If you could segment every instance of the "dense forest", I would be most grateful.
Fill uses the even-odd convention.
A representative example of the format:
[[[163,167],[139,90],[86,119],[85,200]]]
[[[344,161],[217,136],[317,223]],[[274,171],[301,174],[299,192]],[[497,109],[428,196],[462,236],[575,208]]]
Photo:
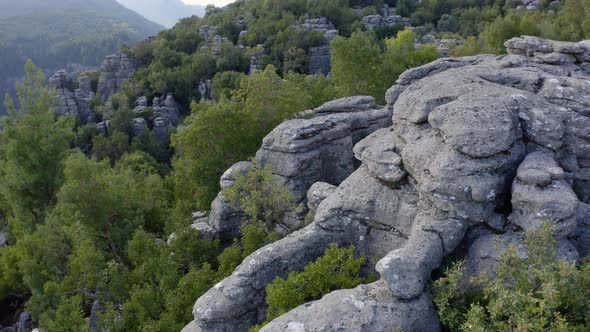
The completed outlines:
[[[340,96],[370,95],[383,104],[385,91],[392,86],[403,71],[440,58],[436,45],[415,43],[428,34],[440,39],[454,39],[451,55],[502,53],[504,40],[523,34],[573,41],[590,38],[590,0],[565,0],[556,7],[543,0],[538,10],[517,9],[521,1],[403,0],[241,0],[223,9],[208,6],[205,18],[189,17],[153,38],[122,49],[143,66],[104,105],[97,101],[93,106],[99,120],[111,122],[111,133],[104,137],[93,124],[84,124],[72,117],[59,117],[53,112],[55,91],[48,90],[43,73],[31,61],[25,65],[26,79],[18,84],[18,102],[7,99],[8,116],[2,120],[0,136],[0,208],[6,224],[8,244],[0,249],[0,308],[11,308],[0,323],[12,322],[23,307],[44,331],[88,331],[91,311],[101,311],[97,325],[109,331],[178,331],[192,319],[191,306],[200,295],[234,270],[244,257],[278,237],[272,225],[289,200],[284,188],[274,182],[267,169],[255,169],[230,196],[238,196],[241,189],[251,186],[267,195],[236,198],[236,206],[249,212],[250,222],[241,229],[241,238],[228,240],[204,238],[190,227],[194,211],[207,210],[220,189],[219,178],[234,162],[251,159],[265,136],[279,123]],[[54,66],[65,62],[96,63],[102,55],[154,32],[159,27],[135,20],[133,24],[121,24],[121,17],[104,16],[85,1],[81,12],[60,11],[60,21],[28,12],[23,16],[0,19],[0,55],[5,75],[17,75],[25,53],[40,67]],[[137,98],[144,96],[149,100],[172,93],[180,106],[182,126],[170,132],[169,140],[161,141],[149,130],[134,136],[130,123]],[[365,258],[352,258],[350,249],[331,249],[307,273],[328,280],[331,275],[311,272],[333,265],[354,267],[343,272],[342,282],[326,288],[351,287],[371,277],[358,275]],[[361,17],[380,13],[384,4],[394,7],[414,29],[402,24],[366,29]],[[332,74],[309,75],[309,49],[329,44]],[[330,43],[321,32],[293,27],[304,19],[326,17],[339,33]],[[277,281],[275,294],[303,287],[293,280]],[[280,313],[314,297],[305,297],[276,309]],[[213,25],[220,39],[214,41],[201,31]],[[210,80],[211,97],[203,95],[202,84]],[[438,297],[441,306],[461,299]],[[140,116],[153,121],[150,106]],[[464,321],[449,319],[450,325],[460,326]],[[252,68],[252,56],[257,56],[256,68]],[[269,304],[284,302],[270,297]]]
[[[125,44],[133,44],[138,41],[157,34],[163,27],[144,18],[138,14],[125,8],[114,0],[66,0],[52,1],[26,0],[22,1],[8,0],[0,0],[0,7],[0,73],[0,94],[4,95],[8,89],[6,81],[12,82],[23,75],[22,69],[27,58],[33,59],[40,68],[54,70],[69,64],[75,64],[84,67],[97,67],[106,55],[116,52]]]

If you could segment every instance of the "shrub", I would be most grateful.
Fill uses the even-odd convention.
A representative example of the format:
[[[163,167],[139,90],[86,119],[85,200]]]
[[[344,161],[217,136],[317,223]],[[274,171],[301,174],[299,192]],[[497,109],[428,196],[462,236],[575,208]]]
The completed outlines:
[[[461,284],[463,273],[462,264],[457,264],[447,271],[447,277],[434,282],[434,301],[437,306],[441,322],[452,331],[587,331],[590,327],[590,264],[586,261],[579,269],[574,264],[557,259],[556,253],[557,244],[548,228],[527,237],[525,244],[527,251],[527,257],[518,256],[514,247],[510,248],[500,261],[495,279],[485,274],[472,278],[470,282],[481,290],[465,291]]]
[[[292,193],[281,184],[277,183],[273,176],[269,164],[263,168],[255,162],[254,167],[245,175],[240,174],[236,178],[235,184],[230,188],[226,189],[224,193],[230,201],[230,205],[235,209],[244,211],[250,220],[254,222],[262,221],[270,226],[274,223],[281,222],[284,213],[294,208]]]
[[[268,306],[266,322],[259,326],[254,327],[251,331],[256,331],[275,318],[307,302],[319,299],[334,290],[352,288],[368,280],[360,276],[360,270],[366,259],[364,255],[358,258],[354,258],[354,245],[347,248],[340,248],[333,244],[325,252],[323,256],[305,267],[303,272],[291,272],[286,279],[278,277],[266,288],[267,293],[266,300]]]

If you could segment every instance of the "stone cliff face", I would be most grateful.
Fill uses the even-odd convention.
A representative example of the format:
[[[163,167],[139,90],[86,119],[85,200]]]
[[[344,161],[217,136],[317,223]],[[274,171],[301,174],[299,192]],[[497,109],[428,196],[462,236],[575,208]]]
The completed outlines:
[[[100,72],[101,72],[98,84],[97,92],[100,96],[103,103],[107,101],[110,96],[120,91],[122,84],[131,77],[134,72],[138,69],[139,65],[137,62],[130,58],[126,54],[120,53],[107,56],[100,66]]]
[[[49,80],[49,86],[57,91],[57,99],[59,103],[55,108],[55,112],[60,115],[73,115],[79,117],[83,123],[95,122],[95,115],[91,108],[91,103],[95,96],[91,88],[90,78],[86,76],[81,76],[78,78],[79,88],[72,92],[67,87],[67,83],[69,76],[65,70],[58,70]]]
[[[507,41],[508,56],[485,55],[455,59],[446,58],[406,72],[386,94],[386,108],[377,108],[369,98],[358,97],[332,102],[311,112],[312,118],[288,121],[277,128],[265,139],[256,159],[263,165],[270,164],[276,174],[315,215],[314,221],[303,229],[295,212],[282,226],[288,236],[253,253],[228,277],[197,300],[193,309],[194,319],[183,331],[244,331],[265,318],[265,286],[278,276],[285,278],[290,271],[299,270],[322,254],[329,244],[354,245],[360,253],[380,258],[375,267],[380,280],[354,289],[334,291],[320,300],[301,306],[270,322],[262,331],[390,331],[396,328],[406,331],[440,331],[440,324],[425,286],[446,254],[465,254],[468,273],[493,272],[499,257],[509,244],[521,245],[524,235],[550,223],[560,246],[558,254],[564,259],[574,261],[590,253],[590,84],[590,44],[555,42],[525,36]],[[240,211],[229,211],[221,194],[208,215],[198,212],[195,227],[213,234],[233,234],[242,220]],[[245,172],[250,165],[240,162],[222,177],[222,187],[232,186],[236,172]]]

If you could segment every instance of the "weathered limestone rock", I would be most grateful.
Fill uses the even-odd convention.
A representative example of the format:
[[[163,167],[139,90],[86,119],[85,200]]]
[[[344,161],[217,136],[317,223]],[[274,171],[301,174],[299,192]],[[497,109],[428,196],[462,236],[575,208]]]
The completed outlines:
[[[99,122],[97,125],[98,132],[102,134],[104,136],[108,136],[110,132],[110,122],[109,120],[105,120],[107,121]]]
[[[125,81],[131,77],[134,72],[138,69],[139,65],[136,61],[130,58],[126,55],[122,53],[118,53],[107,56],[100,66],[100,74],[97,91],[103,103],[107,101],[110,96],[118,92]]]
[[[331,102],[306,114],[314,117],[285,122],[266,137],[255,159],[262,165],[271,165],[275,174],[302,203],[306,200],[315,217],[312,223],[253,253],[233,273],[197,300],[193,312],[195,320],[187,326],[186,331],[244,331],[265,319],[265,286],[278,276],[285,277],[291,271],[297,271],[316,258],[332,243],[345,246],[353,244],[358,252],[379,259],[375,267],[380,278],[376,283],[330,293],[320,300],[303,305],[270,322],[262,331],[380,331],[401,328],[405,331],[438,331],[440,327],[432,307],[426,285],[445,256],[453,253],[459,245],[466,245],[468,274],[493,273],[502,254],[511,245],[516,245],[518,254],[525,255],[523,237],[549,223],[559,244],[558,257],[573,262],[590,254],[590,129],[590,94],[587,45],[583,43],[562,43],[524,37],[506,42],[510,55],[443,59],[405,72],[385,96],[388,104],[385,109],[372,108],[370,99],[359,97]],[[393,112],[392,122],[385,124],[378,115]],[[572,56],[576,61],[556,61],[562,54]],[[284,226],[292,231],[295,224],[284,221]]]
[[[95,97],[94,93],[91,89],[91,82],[89,76],[78,76],[78,82],[79,88],[74,91],[74,95],[77,103],[78,108],[79,116],[83,123],[94,123],[97,117],[91,107],[92,102]]]
[[[143,118],[135,118],[131,120],[131,124],[132,132],[133,136],[137,136],[141,135],[144,131],[144,130],[148,128],[148,124],[146,120]]]
[[[178,125],[179,117],[179,108],[173,96],[173,94],[169,93],[163,103],[155,102],[158,100],[155,100],[153,105],[154,113],[154,118],[162,118],[166,120],[171,126],[175,127]]]
[[[153,120],[153,129],[152,129],[157,138],[162,142],[167,142],[169,138],[170,131],[174,128],[173,124],[165,117],[158,117]]]
[[[300,30],[307,30],[319,32],[323,35],[327,43],[324,45],[311,47],[308,52],[308,74],[313,75],[318,75],[322,74],[327,76],[331,71],[331,64],[330,47],[329,42],[336,38],[338,35],[338,31],[332,23],[325,17],[320,17],[322,18],[306,19],[293,24],[293,29]]]
[[[331,71],[331,54],[329,45],[324,45],[322,46],[311,47],[308,52],[309,61],[308,62],[308,73],[311,75],[318,75],[322,74],[327,76]]]
[[[307,193],[307,206],[310,211],[316,211],[322,201],[324,200],[338,188],[333,185],[323,182],[317,182],[311,186]]]
[[[572,244],[575,246],[578,252],[581,257],[590,257],[590,205],[580,202],[578,208],[576,215],[577,223],[577,229],[574,235],[571,239]]]
[[[93,123],[95,120],[95,115],[91,108],[91,104],[94,97],[94,93],[91,89],[91,85],[90,78],[83,76],[78,77],[78,82],[79,88],[72,92],[73,87],[68,87],[69,82],[73,83],[73,81],[66,70],[58,70],[49,80],[49,87],[57,91],[57,98],[59,105],[55,107],[55,112],[60,115],[73,115],[79,118],[84,123]]]
[[[372,15],[366,16],[362,18],[362,23],[365,29],[366,30],[371,31],[379,27],[393,27],[398,25],[403,26],[410,26],[410,19],[406,17],[401,17],[403,16],[392,14],[390,16],[388,12],[388,16]]]
[[[200,221],[207,221],[207,226],[201,223],[198,228],[208,234],[220,234],[222,238],[228,239],[232,239],[239,236],[239,227],[244,221],[244,213],[231,207],[228,200],[222,191],[233,186],[237,177],[241,174],[242,176],[247,174],[249,170],[251,170],[253,166],[251,162],[239,162],[230,167],[222,176],[220,182],[221,191],[212,203],[211,208],[211,212],[207,220],[203,219]]]
[[[294,29],[316,31],[322,33],[328,42],[334,39],[338,35],[338,31],[332,23],[325,17],[309,19],[292,24]]]
[[[470,288],[469,278],[481,275],[484,273],[494,277],[498,265],[501,258],[512,245],[516,248],[516,252],[519,257],[527,257],[527,251],[523,244],[524,238],[522,234],[518,233],[507,233],[499,235],[494,234],[481,236],[470,246],[468,254],[465,260],[465,272],[463,284]],[[568,241],[560,241],[556,254],[559,259],[571,262],[575,262],[579,258],[578,253],[572,244]]]
[[[574,235],[577,225],[577,212],[579,202],[570,185],[564,179],[564,173],[550,153],[535,152],[528,155],[518,168],[517,178],[514,182],[512,192],[512,201],[513,211],[509,218],[511,222],[519,226],[527,233],[541,230],[545,224],[550,223],[555,237],[561,239]]]
[[[377,282],[369,285],[362,285],[352,290],[340,290],[329,294],[320,300],[303,305],[276,319],[262,329],[261,332],[288,331],[415,331],[426,331],[435,332],[440,331],[440,325],[429,296],[425,294],[418,298],[410,301],[403,301],[391,296],[383,282]]]
[[[55,108],[55,112],[60,115],[71,115],[78,116],[78,106],[74,95],[72,91],[68,90],[67,83],[69,76],[65,70],[58,70],[49,80],[49,87],[57,91],[57,98],[60,104]]]
[[[276,128],[263,140],[262,146],[256,155],[256,161],[262,165],[270,165],[275,178],[293,192],[296,206],[305,202],[309,188],[318,181],[337,186],[355,170],[355,164],[353,148],[356,143],[376,130],[391,125],[391,111],[376,105],[374,98],[360,96],[341,99],[327,103],[316,109],[305,112],[313,118],[307,119],[298,119],[287,121]],[[224,238],[232,238],[238,235],[238,227],[243,221],[243,214],[231,208],[221,192],[212,204],[209,225]],[[286,215],[278,230],[286,233],[301,228],[306,214],[293,212]],[[239,170],[243,172],[250,168],[250,163],[238,163],[230,168],[221,178],[221,189],[229,188],[234,182],[233,173]]]
[[[99,327],[100,316],[104,314],[105,310],[105,309],[100,303],[98,300],[95,300],[92,305],[90,314],[89,321],[90,332],[105,332],[107,331]]]
[[[199,84],[198,89],[202,100],[211,100],[212,98],[212,80],[207,80],[205,81],[201,81]]]
[[[30,313],[26,311],[22,312],[17,323],[17,327],[16,331],[19,332],[25,332],[29,330],[31,326],[32,320]]]

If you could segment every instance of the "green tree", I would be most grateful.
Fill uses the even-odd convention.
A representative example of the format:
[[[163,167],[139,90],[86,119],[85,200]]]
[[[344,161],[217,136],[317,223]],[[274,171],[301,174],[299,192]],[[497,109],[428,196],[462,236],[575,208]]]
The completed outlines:
[[[192,113],[185,121],[186,127],[173,137],[172,144],[176,151],[176,155],[173,161],[176,202],[176,218],[181,222],[188,220],[190,212],[196,209],[206,210],[219,191],[219,178],[227,168],[239,161],[248,159],[254,155],[264,137],[281,122],[291,117],[298,112],[319,106],[326,96],[325,92],[311,91],[319,86],[327,86],[325,78],[314,78],[306,79],[302,76],[290,76],[293,80],[286,81],[281,79],[273,66],[268,66],[264,71],[258,72],[241,80],[240,88],[233,93],[231,100],[222,99],[217,103],[203,101],[193,104]]]
[[[113,164],[126,153],[130,151],[129,142],[129,137],[128,135],[118,131],[113,131],[108,137],[101,135],[94,136],[93,140],[93,144],[92,151],[95,157],[99,160],[110,160]]]
[[[384,96],[379,96],[382,90],[379,85],[382,78],[381,66],[382,60],[382,52],[378,45],[370,34],[361,32],[354,32],[350,38],[338,37],[331,42],[332,71],[333,79],[338,91],[341,96],[366,95],[374,96],[382,101]]]
[[[19,107],[18,110],[10,97],[5,98],[9,116],[2,119],[2,131],[0,131],[0,206],[9,220],[12,233],[17,238],[33,230],[33,226],[43,220],[46,209],[55,203],[55,195],[63,180],[63,160],[69,152],[73,136],[73,117],[57,117],[52,108],[55,104],[55,93],[46,88],[43,73],[29,60],[25,66],[26,78],[17,84]]]
[[[543,231],[531,234],[525,239],[526,256],[518,254],[515,247],[510,247],[500,260],[495,277],[485,274],[470,279],[471,287],[463,287],[463,264],[457,264],[447,271],[447,277],[437,280],[434,285],[434,301],[437,305],[441,322],[453,331],[586,331],[590,326],[590,319],[587,314],[590,309],[590,265],[587,261],[579,268],[574,264],[558,259],[556,255],[558,244],[551,235],[550,227],[546,227]]]
[[[286,279],[278,277],[266,287],[266,300],[268,307],[266,321],[262,326],[277,317],[304,303],[319,299],[334,290],[352,288],[369,280],[360,276],[360,270],[365,261],[365,257],[355,258],[353,245],[348,248],[339,248],[333,244],[325,251],[324,255],[306,266],[302,272],[291,272]],[[257,331],[261,326],[252,329],[251,331]]]
[[[216,74],[212,82],[213,97],[217,102],[222,98],[230,99],[232,91],[239,89],[242,79],[246,76],[245,74],[233,71],[227,71]]]
[[[283,60],[284,65],[283,72],[286,73],[292,72],[299,73],[305,73],[307,70],[307,56],[306,51],[300,48],[295,48],[293,47],[286,50],[284,57],[284,62]]]
[[[261,167],[258,163],[254,162],[253,167],[246,175],[239,174],[236,178],[234,185],[223,192],[226,197],[230,200],[230,205],[238,210],[244,211],[252,223],[260,221],[267,223],[270,226],[281,221],[285,213],[294,208],[293,195],[289,190],[282,185],[276,182],[270,166]]]
[[[443,14],[437,24],[437,27],[439,31],[444,32],[457,32],[459,27],[459,23],[455,17],[451,15],[447,14]]]

